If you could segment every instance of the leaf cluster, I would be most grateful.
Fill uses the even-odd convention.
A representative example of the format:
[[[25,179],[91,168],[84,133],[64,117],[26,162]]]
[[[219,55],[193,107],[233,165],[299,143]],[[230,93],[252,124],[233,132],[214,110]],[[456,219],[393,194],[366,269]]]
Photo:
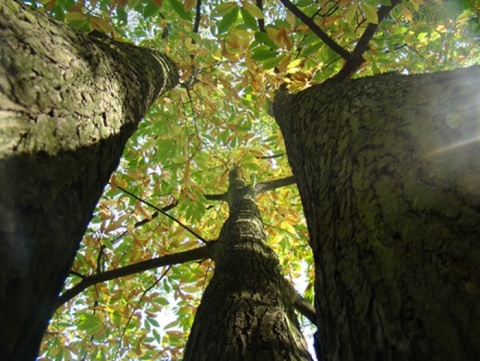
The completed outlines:
[[[275,90],[285,84],[294,92],[322,82],[341,72],[348,60],[325,42],[311,29],[316,27],[347,53],[353,54],[366,29],[376,24],[376,31],[365,46],[362,63],[353,76],[365,76],[393,70],[405,73],[432,71],[473,64],[479,60],[478,31],[479,9],[477,3],[431,0],[402,1],[379,23],[379,8],[391,5],[389,0],[299,0],[294,5],[308,20],[308,24],[288,10],[285,1],[270,1],[114,0],[33,0],[31,4],[85,32],[96,30],[115,38],[163,51],[177,63],[182,85],[157,101],[145,117],[124,152],[119,169],[115,172],[98,206],[78,253],[64,289],[71,288],[85,277],[150,259],[199,247],[203,242],[177,223],[140,200],[145,200],[161,209],[172,206],[168,213],[206,240],[215,240],[228,214],[224,203],[208,200],[208,195],[226,192],[229,169],[240,163],[244,178],[253,184],[291,175],[284,147],[282,135],[268,112]],[[214,266],[209,260],[172,266],[167,266],[93,286],[59,308],[44,339],[42,355],[45,359],[179,359],[202,292]],[[271,246],[279,255],[287,277],[293,280],[300,278],[305,285],[307,298],[312,298],[313,267],[307,232],[297,188],[291,186],[263,193],[257,198]]]

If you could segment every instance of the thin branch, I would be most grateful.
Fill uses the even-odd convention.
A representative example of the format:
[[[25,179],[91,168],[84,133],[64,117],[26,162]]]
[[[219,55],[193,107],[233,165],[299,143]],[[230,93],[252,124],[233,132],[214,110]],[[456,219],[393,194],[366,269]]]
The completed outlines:
[[[196,260],[210,258],[211,248],[215,242],[213,241],[208,243],[208,245],[198,248],[178,253],[155,258],[120,268],[111,270],[85,277],[76,285],[62,294],[57,300],[55,306],[57,308],[66,302],[70,300],[87,288],[91,286],[99,283],[134,274],[157,268],[159,267],[183,263]]]
[[[285,178],[284,178],[256,184],[254,188],[255,194],[259,194],[267,191],[286,186],[297,183],[294,176],[290,176]]]
[[[355,58],[361,57],[364,52],[368,49],[368,44],[373,36],[377,30],[380,24],[388,15],[393,9],[397,5],[401,3],[401,0],[391,0],[391,5],[382,5],[377,12],[378,22],[379,23],[375,24],[369,23],[366,28],[352,53]]]
[[[118,356],[120,349],[122,345],[122,341],[129,325],[142,300],[145,295],[163,279],[170,270],[172,266],[169,266],[155,282],[143,292],[139,298],[135,307],[130,314],[130,315],[127,321],[120,337],[119,338],[119,344],[117,350],[115,354],[114,360],[116,360]]]
[[[285,155],[285,153],[281,152],[283,153],[273,154],[275,155],[263,156],[255,156],[255,158],[260,159],[272,159],[281,157]]]
[[[226,200],[226,193],[222,193],[224,194],[205,194],[204,196],[207,200],[216,201],[222,201]]]
[[[142,220],[135,223],[134,225],[134,229],[135,229],[154,220],[158,216],[159,212],[157,211],[152,214],[151,218],[146,218]],[[99,253],[97,259],[97,269],[100,273],[100,263],[104,255],[104,253],[103,253],[107,246],[103,245],[100,248]],[[178,201],[175,199],[171,204],[162,208],[162,211],[166,212],[172,209],[178,205]],[[114,238],[110,243],[114,244],[117,242],[128,233],[128,231],[124,231],[119,235]]]
[[[71,270],[70,269],[69,273],[83,279],[84,278],[86,277],[82,274],[78,272]]]
[[[201,15],[201,4],[202,6],[201,0],[197,0],[196,7],[196,14],[194,22],[193,33],[194,33],[198,34],[199,30],[200,21]]]
[[[265,32],[265,23],[264,19],[258,19],[258,25],[259,29],[261,32]],[[263,0],[256,0],[256,5],[262,12],[263,14]]]
[[[115,186],[125,193],[133,197],[139,201],[151,207],[179,225],[184,229],[206,244],[208,243],[208,241],[199,235],[187,226],[185,225],[174,217],[165,212],[161,209],[157,207],[149,202],[140,198],[134,194],[118,185]]]
[[[354,60],[353,55],[344,48],[337,43],[330,37],[309,17],[295,5],[289,0],[279,0],[285,7],[305,24],[329,47],[335,52],[348,62]]]

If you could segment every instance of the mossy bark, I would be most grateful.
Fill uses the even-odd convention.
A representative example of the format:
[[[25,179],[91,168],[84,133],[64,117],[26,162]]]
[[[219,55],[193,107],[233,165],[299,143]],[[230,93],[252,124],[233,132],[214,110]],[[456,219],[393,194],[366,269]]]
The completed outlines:
[[[267,244],[259,211],[255,203],[253,189],[241,180],[231,176],[228,195],[230,214],[213,249],[215,264],[214,274],[202,298],[186,347],[184,361],[275,361],[311,360],[309,355],[294,312],[293,301],[295,296],[292,288],[282,276],[277,257]]]
[[[316,267],[316,305],[318,325],[321,332],[319,353],[322,360],[480,360],[480,101],[480,67],[450,72],[407,76],[388,74],[339,83],[332,83],[314,87],[295,95],[279,92],[274,105],[274,114],[284,136],[290,163],[296,177],[309,229]]]
[[[0,353],[5,360],[35,360],[42,336],[54,309],[54,305],[93,210],[112,171],[117,167],[124,145],[149,107],[159,95],[176,85],[178,76],[174,64],[164,55],[145,49],[79,33],[41,13],[37,13],[11,0],[4,0],[0,5],[0,27],[2,34],[0,50],[0,311]]]

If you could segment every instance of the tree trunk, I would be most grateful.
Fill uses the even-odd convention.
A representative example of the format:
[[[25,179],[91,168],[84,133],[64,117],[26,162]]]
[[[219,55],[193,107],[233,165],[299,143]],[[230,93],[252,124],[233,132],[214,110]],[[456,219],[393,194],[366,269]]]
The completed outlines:
[[[230,214],[222,229],[218,240],[213,248],[215,264],[215,272],[202,298],[186,347],[184,361],[265,361],[311,360],[309,355],[294,312],[293,302],[294,296],[293,287],[282,277],[277,257],[265,242],[262,220],[255,202],[252,188],[236,177],[236,168],[231,174],[228,194]]]
[[[97,37],[81,34],[41,13],[36,13],[10,0],[3,0],[0,6],[0,27],[2,34],[0,53],[0,295],[0,353],[5,360],[35,360],[42,336],[54,309],[55,300],[59,294],[93,210],[111,173],[117,166],[125,143],[148,108],[159,95],[177,84],[177,73],[174,64],[159,53],[112,41],[105,37]]]
[[[309,229],[316,267],[316,306],[321,348],[320,357],[324,360],[480,360],[480,121],[480,67],[450,72],[407,76],[388,74],[346,82],[313,87],[296,95],[279,92],[274,105],[275,116],[284,136],[290,163],[297,180]]]

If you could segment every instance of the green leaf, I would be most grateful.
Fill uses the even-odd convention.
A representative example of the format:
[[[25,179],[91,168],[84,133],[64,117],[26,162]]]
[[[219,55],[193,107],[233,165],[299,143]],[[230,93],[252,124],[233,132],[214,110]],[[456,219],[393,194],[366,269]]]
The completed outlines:
[[[242,17],[246,26],[251,29],[256,30],[258,29],[258,25],[257,22],[253,16],[251,15],[242,7],[240,10]]]
[[[223,16],[231,11],[236,7],[238,7],[237,3],[235,2],[227,2],[219,5],[214,8],[211,15],[215,17]]]
[[[374,24],[378,24],[378,20],[377,9],[372,5],[364,3],[364,4],[361,5],[361,8],[367,19],[370,23]]]
[[[163,328],[166,329],[172,328],[178,325],[179,321],[178,319],[176,320],[171,322],[164,326]]]
[[[81,330],[85,331],[88,335],[92,335],[100,331],[103,326],[103,322],[94,314],[89,313],[87,314],[81,314],[79,317],[78,324],[78,328]]]
[[[158,327],[159,327],[159,324],[157,320],[153,318],[148,317],[147,316],[146,321],[153,326]]]
[[[152,0],[148,0],[148,2],[146,6],[144,7],[143,12],[144,17],[148,18],[157,14],[160,12],[160,8],[155,4],[150,1]]]
[[[302,55],[306,57],[307,57],[315,53],[324,45],[322,42],[318,42],[318,43],[312,45],[306,48],[302,51]]]
[[[266,60],[262,62],[264,68],[267,69],[271,69],[275,67],[281,63],[284,59],[287,56],[284,54],[282,54],[277,57],[269,59]]]
[[[165,306],[169,305],[169,301],[165,298],[163,297],[157,297],[155,300],[155,302],[163,306]]]
[[[183,4],[177,0],[169,0],[170,4],[175,12],[183,19],[188,21],[192,21],[192,16],[190,12],[186,12]]]
[[[264,19],[264,15],[260,8],[259,8],[255,5],[246,1],[243,1],[242,3],[246,11],[252,15],[254,17],[258,19]]]
[[[128,15],[124,8],[118,7],[116,9],[116,13],[118,18],[122,23],[126,24],[128,20]]]
[[[265,32],[257,31],[254,36],[256,41],[260,43],[260,44],[264,44],[268,46],[269,48],[274,49],[278,49],[278,45],[268,37],[268,36]]]
[[[234,26],[237,20],[239,11],[239,7],[235,6],[230,12],[225,15],[223,19],[219,21],[217,27],[218,31],[218,35],[226,32]]]
[[[263,48],[258,48],[254,50],[251,57],[253,61],[254,60],[261,61],[273,58],[277,56],[278,54],[275,50],[267,49]]]

